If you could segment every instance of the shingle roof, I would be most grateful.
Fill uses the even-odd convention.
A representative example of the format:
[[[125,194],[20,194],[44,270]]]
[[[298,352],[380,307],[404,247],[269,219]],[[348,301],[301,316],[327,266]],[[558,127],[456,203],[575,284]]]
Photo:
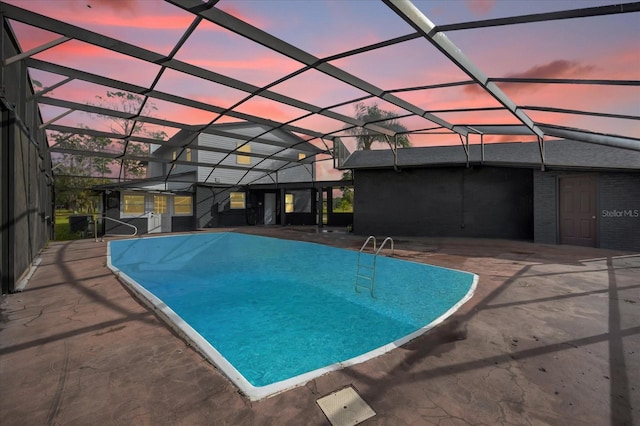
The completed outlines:
[[[546,167],[564,168],[640,170],[640,152],[568,140],[554,140],[544,142],[545,162]],[[496,143],[484,145],[484,161],[482,161],[481,145],[469,145],[469,162],[475,164],[480,164],[522,167],[540,167],[541,163],[539,148],[537,143]],[[404,167],[458,165],[465,164],[467,160],[463,146],[445,146],[398,149],[397,166]],[[357,151],[351,154],[341,167],[343,169],[383,168],[394,167],[393,151],[387,150],[372,150],[370,151]]]

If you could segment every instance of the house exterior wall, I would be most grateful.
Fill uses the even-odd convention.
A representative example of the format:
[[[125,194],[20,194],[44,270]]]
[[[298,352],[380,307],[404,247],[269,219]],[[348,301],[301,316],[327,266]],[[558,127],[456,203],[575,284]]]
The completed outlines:
[[[261,183],[282,182],[288,182],[311,181],[315,177],[313,164],[303,164],[299,166],[287,166],[285,162],[281,160],[258,157],[249,157],[250,164],[238,165],[237,160],[237,155],[202,150],[198,150],[198,161],[204,163],[219,164],[234,167],[254,167],[277,170],[284,166],[286,166],[270,177],[263,177],[263,172],[257,171],[237,170],[226,168],[218,168],[212,172],[210,167],[198,167],[198,182],[213,184],[219,183],[226,184],[238,184],[242,179],[242,183]],[[295,149],[283,149],[282,147],[259,143],[252,140],[249,144],[251,148],[251,153],[265,155],[275,155],[296,160],[300,151]],[[198,142],[198,146],[214,147],[223,149],[234,150],[242,140],[211,134],[200,134]],[[253,128],[237,129],[233,132],[249,136],[256,136],[265,130],[258,127]],[[268,134],[260,137],[284,143],[291,142],[272,134]]]
[[[218,207],[215,201],[215,196],[214,189],[210,187],[198,186],[197,185],[195,194],[196,204],[195,210],[196,218],[196,227],[201,228],[214,227],[218,227]]]
[[[519,239],[533,239],[533,186],[531,170],[490,167],[464,168],[460,167],[403,169],[400,173],[390,170],[354,170],[355,203],[354,208],[354,230],[357,234],[431,236],[475,237]]]
[[[122,218],[120,213],[121,203],[121,193],[118,191],[113,191],[105,195],[104,210],[105,216],[114,219],[127,223],[136,227],[138,235],[148,233],[148,222],[147,218]],[[104,222],[104,233],[114,235],[130,235],[133,231],[131,227],[106,219]]]
[[[258,184],[263,183],[272,183],[275,179],[279,183],[306,182],[315,180],[315,169],[312,163],[305,163],[307,164],[292,165],[292,164],[272,174],[271,177],[267,176],[261,178],[252,183]],[[266,162],[262,164],[268,166],[268,168],[274,166],[273,162]]]
[[[256,137],[274,142],[274,146],[255,140],[249,142],[248,164],[238,164],[238,155],[245,155],[241,152],[235,153],[227,153],[198,148],[208,148],[233,151],[245,142],[242,138],[205,133],[198,134],[197,146],[191,152],[191,160],[195,165],[179,165],[173,170],[174,174],[196,171],[196,182],[205,185],[196,185],[194,195],[194,210],[193,227],[200,228],[251,225],[263,223],[263,212],[261,204],[265,195],[260,193],[257,199],[253,193],[246,193],[246,209],[230,209],[230,192],[247,192],[247,184],[270,183],[308,182],[315,180],[315,168],[311,159],[306,163],[289,163],[289,161],[298,161],[300,153],[309,153],[295,148],[284,148],[284,146],[300,142],[295,136],[282,131],[272,131],[264,134],[266,127],[255,126],[220,126],[221,130],[241,136]],[[297,212],[286,215],[278,213],[279,224],[306,224],[315,223],[315,212]],[[151,161],[149,167],[149,177],[160,176],[167,172],[170,165]],[[174,151],[179,152],[180,148],[164,146],[154,150],[153,156],[171,160]],[[172,226],[186,226],[186,220],[172,217]],[[275,171],[266,177],[263,171],[250,171],[251,167]],[[196,162],[215,165],[228,166],[215,168],[195,164]],[[177,158],[186,162],[186,156],[184,152]],[[272,155],[288,160],[265,158]],[[279,206],[285,204],[278,198]],[[259,158],[249,154],[260,154]],[[184,136],[179,134],[177,141]],[[305,200],[297,199],[298,204]]]
[[[285,190],[283,194],[292,194],[294,197],[293,207],[294,211],[290,212],[285,212],[284,221],[286,225],[315,225],[316,223],[317,208],[316,203],[316,191],[313,189],[305,189],[303,190]]]
[[[640,251],[640,173],[611,173],[600,175],[598,186],[599,196],[599,207],[598,211],[599,221],[600,247],[629,250]]]
[[[533,174],[534,219],[534,242],[545,244],[558,244],[558,237],[557,215],[558,209],[557,182],[557,173],[542,172],[536,170]]]
[[[196,226],[199,228],[209,228],[235,226],[241,226],[249,224],[247,217],[247,209],[230,209],[230,192],[244,192],[245,190],[239,187],[231,188],[215,188],[207,186],[198,186],[195,193],[196,205]],[[250,203],[248,197],[244,198],[249,209]]]
[[[276,207],[278,219],[277,223],[283,225],[316,225],[316,208],[315,189],[302,189],[288,190],[283,188],[264,190],[248,190],[244,187],[237,187],[224,189],[205,186],[198,186],[196,192],[196,214],[197,226],[201,228],[225,227],[251,225],[264,225],[264,203],[265,193],[276,193]],[[245,192],[246,209],[230,209],[230,192]],[[285,203],[284,196],[289,193],[294,194],[294,212],[288,212],[282,207]]]
[[[171,216],[171,232],[186,232],[194,230],[194,216]]]
[[[130,224],[136,227],[138,235],[149,233],[149,219],[146,213],[135,217],[123,216],[122,211],[122,198],[123,194],[132,192],[123,191],[112,191],[104,195],[104,211],[106,216],[113,219]],[[170,227],[169,229],[162,225],[162,232],[184,232],[194,230],[197,226],[196,216],[194,214],[196,208],[192,205],[192,215],[178,215],[171,212],[173,209],[173,201],[170,197],[167,201],[167,206],[169,213],[163,214],[163,224],[166,217]],[[131,227],[106,219],[104,222],[104,230],[105,234],[118,235],[129,235],[134,231]],[[145,211],[151,213],[154,209],[152,194],[139,191],[135,194],[145,196]],[[187,193],[180,193],[176,195],[189,195],[193,197],[193,194]]]
[[[153,161],[154,158],[169,160],[173,160],[174,151],[178,160],[187,161],[187,149],[183,150],[181,147],[159,146],[151,154],[147,168],[147,177],[165,176],[171,168],[171,164],[165,162]],[[176,164],[172,171],[172,175],[195,171],[197,167],[192,165]],[[191,153],[191,162],[198,162],[198,151],[192,148]]]
[[[582,172],[552,171],[546,172],[534,171],[534,241],[538,243],[557,244],[559,240],[557,219],[558,203],[558,179],[563,176],[589,175],[596,177],[598,246],[602,248],[625,250],[640,251],[640,173],[614,172]]]

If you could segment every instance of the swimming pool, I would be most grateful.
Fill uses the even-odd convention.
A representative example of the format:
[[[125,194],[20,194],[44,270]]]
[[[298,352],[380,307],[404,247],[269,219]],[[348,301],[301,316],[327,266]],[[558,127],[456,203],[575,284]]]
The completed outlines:
[[[108,247],[108,265],[124,282],[215,365],[251,399],[260,399],[306,382],[329,371],[362,362],[403,344],[444,320],[472,296],[477,280],[474,274],[380,256],[377,261],[375,299],[365,290],[358,293],[353,289],[358,252],[316,244],[225,232],[111,241]]]

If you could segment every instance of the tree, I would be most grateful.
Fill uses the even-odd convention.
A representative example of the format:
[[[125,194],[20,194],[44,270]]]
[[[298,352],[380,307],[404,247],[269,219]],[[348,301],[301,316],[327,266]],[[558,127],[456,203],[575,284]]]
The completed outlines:
[[[121,91],[107,91],[105,96],[95,96],[101,103],[97,106],[117,111],[126,113],[132,116],[142,115],[151,116],[153,111],[158,110],[153,102],[146,100],[141,96]],[[159,140],[166,140],[167,134],[163,131],[152,131],[147,128],[145,122],[116,117],[109,115],[96,114],[97,116],[111,121],[111,131],[115,133],[122,134],[128,136],[140,135]],[[123,159],[121,163],[121,170],[123,178],[131,177],[135,178],[145,176],[146,172],[146,164],[137,160],[127,159]],[[131,142],[125,142],[124,147],[125,154],[141,157],[149,155],[150,147],[148,143]]]
[[[408,129],[399,122],[395,113],[380,109],[377,104],[369,105],[360,102],[355,105],[355,111],[354,118],[367,123],[372,123],[400,134],[396,136],[397,143],[401,147],[408,147],[411,145],[407,133]],[[347,128],[349,134],[356,137],[358,149],[365,150],[370,150],[371,146],[374,142],[387,143],[387,137],[384,135],[369,129],[363,127]],[[389,136],[389,143],[394,144],[393,138]]]
[[[54,170],[56,174],[56,203],[74,211],[94,211],[96,204],[96,196],[91,187],[111,182],[108,176],[113,175],[114,167],[119,163],[124,178],[131,177],[143,177],[146,173],[146,164],[138,160],[128,159],[119,160],[91,154],[117,150],[116,143],[106,137],[79,134],[59,133],[52,136],[57,148],[86,152],[86,156],[76,153],[55,153],[52,157]],[[131,116],[141,115],[151,115],[152,111],[157,109],[151,101],[145,102],[143,97],[124,92],[114,91],[107,91],[105,96],[97,96],[101,103],[101,107],[127,113]],[[142,135],[163,141],[167,136],[164,131],[152,131],[144,127],[146,123],[107,115],[96,115],[111,122],[111,131],[125,136]],[[149,152],[149,143],[127,142],[121,150],[124,154],[145,158]],[[78,125],[83,129],[87,126]],[[38,87],[39,83],[33,83]]]
[[[353,212],[354,192],[353,187],[349,186],[344,186],[339,188],[342,193],[342,197],[336,197],[334,204],[334,211],[349,212]],[[352,180],[352,171],[351,170],[343,172],[341,180],[346,181]]]
[[[143,107],[144,98],[142,96],[120,91],[107,91],[105,96],[95,96],[100,102],[97,106],[117,111],[126,113],[132,116],[139,115],[149,115],[150,112],[157,109],[152,102],[145,102]],[[127,135],[145,134],[144,122],[137,121],[116,117],[109,115],[96,114],[96,116],[107,119],[112,123],[111,128],[112,132]]]
[[[96,185],[103,184],[109,182],[104,176],[110,171],[109,166],[113,159],[92,156],[90,152],[104,151],[106,146],[110,143],[109,139],[100,137],[65,133],[59,133],[52,136],[57,148],[81,151],[88,151],[87,155],[79,155],[75,153],[57,153],[52,156],[53,166],[56,176],[56,205],[63,205],[74,212],[81,211],[95,211],[97,207],[97,201],[96,194],[90,189]],[[96,178],[96,173],[101,176]]]

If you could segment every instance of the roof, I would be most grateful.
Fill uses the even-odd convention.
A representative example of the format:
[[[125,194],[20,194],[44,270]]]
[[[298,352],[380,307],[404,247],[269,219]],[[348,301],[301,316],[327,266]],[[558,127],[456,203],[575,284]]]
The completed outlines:
[[[552,140],[544,143],[545,166],[549,168],[572,168],[640,171],[640,151],[629,150],[568,140]],[[469,145],[469,163],[476,164],[522,167],[541,167],[540,149],[538,143],[496,143],[484,145],[484,160],[481,145]],[[464,148],[460,145],[456,146],[409,148],[397,149],[397,167],[427,167],[453,165],[467,165],[467,159]],[[392,168],[395,164],[392,150],[371,150],[369,151],[356,151],[350,155],[341,168],[346,169],[361,169]]]

